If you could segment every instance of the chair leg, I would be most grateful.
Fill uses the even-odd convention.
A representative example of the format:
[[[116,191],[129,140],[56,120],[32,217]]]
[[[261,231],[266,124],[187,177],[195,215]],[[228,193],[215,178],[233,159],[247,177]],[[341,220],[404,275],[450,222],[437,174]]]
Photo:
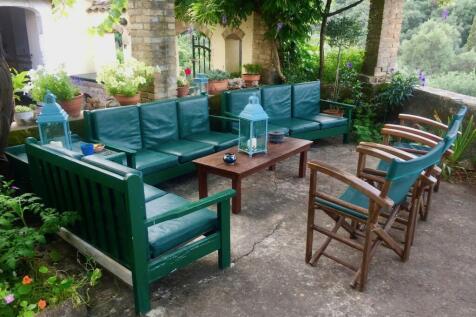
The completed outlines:
[[[344,135],[343,133],[343,142],[344,144],[348,144],[349,142],[349,133],[345,133]]]
[[[231,263],[230,228],[230,204],[228,199],[226,202],[218,204],[218,210],[220,230],[220,239],[221,245],[218,251],[219,268],[224,269],[229,267]]]
[[[324,253],[329,244],[332,240],[332,237],[328,236],[326,240],[311,258],[309,263],[313,266],[315,266],[320,258]],[[345,219],[341,216],[338,216],[337,220],[335,225],[331,231],[331,233],[337,233],[342,224]]]
[[[402,259],[403,262],[405,262],[409,259],[411,246],[413,245],[414,238],[415,232],[415,227],[417,216],[418,210],[420,207],[420,203],[421,203],[420,199],[415,199],[412,203],[410,211],[408,217],[408,222],[406,228],[404,246],[404,251]]]
[[[135,304],[135,311],[137,315],[143,316],[148,313],[151,309],[150,300],[150,291],[149,284],[142,285],[142,284],[137,283],[133,283],[133,289]]]
[[[438,192],[439,190],[439,188],[441,180],[441,175],[438,175],[437,177],[437,181],[433,189],[435,191],[433,192]]]
[[[314,231],[312,227],[314,225],[315,211],[314,207],[313,206],[309,206],[308,212],[307,229],[306,250],[305,258],[305,262],[308,263],[310,262],[312,256],[313,240],[313,235]]]
[[[434,190],[434,186],[430,186],[424,191],[424,195],[422,203],[422,207],[420,215],[420,219],[426,222],[428,215],[431,204],[432,194]]]
[[[371,239],[372,232],[368,225],[367,227],[366,225],[366,231],[364,244],[364,248],[362,256],[362,261],[360,269],[359,290],[360,291],[364,291],[365,289],[366,284],[368,276],[369,264],[370,260],[371,244],[372,240]]]

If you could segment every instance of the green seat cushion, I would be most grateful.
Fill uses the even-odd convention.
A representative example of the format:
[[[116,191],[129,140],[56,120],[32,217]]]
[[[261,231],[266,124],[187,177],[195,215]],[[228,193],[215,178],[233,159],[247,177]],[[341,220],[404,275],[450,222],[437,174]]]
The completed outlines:
[[[178,139],[178,129],[177,112],[176,99],[161,101],[144,104],[139,107],[140,111],[141,128],[144,148],[148,149],[152,149],[158,145],[165,142]]]
[[[163,196],[167,194],[168,193],[164,191],[153,186],[146,184],[144,184],[144,190],[145,202],[148,202],[155,199]]]
[[[211,232],[217,229],[217,214],[207,209],[200,210],[179,218],[163,222],[148,228],[148,233],[150,249],[152,257],[156,257],[172,249],[190,241],[206,233]],[[169,193],[146,203],[146,217],[149,218],[159,215],[171,210],[185,205],[189,202],[185,199],[176,195]]]
[[[369,202],[367,197],[360,192],[356,190],[349,186],[344,193],[338,197],[340,199],[353,204],[361,207],[368,210]],[[317,203],[330,208],[337,210],[346,215],[355,217],[363,220],[367,220],[367,215],[334,203],[330,201],[320,198],[315,198]]]
[[[179,133],[180,138],[188,138],[186,137],[196,134],[210,132],[209,121],[208,100],[208,96],[199,96],[198,97],[180,98],[177,102]]]
[[[177,156],[150,150],[143,150],[135,153],[135,168],[141,171],[146,174],[166,169],[173,166],[178,165],[178,158]]]
[[[179,159],[180,163],[185,163],[194,160],[194,159],[208,155],[214,152],[214,147],[209,144],[180,139],[182,140],[171,141],[161,144],[155,148],[155,150],[169,154],[177,156]]]
[[[142,148],[142,141],[139,116],[139,111],[137,106],[129,106],[125,107],[120,107],[95,110],[91,112],[90,119],[94,137],[102,142],[102,143],[115,145],[135,150],[138,150]]]
[[[209,144],[214,146],[215,151],[220,151],[237,145],[238,141],[238,135],[230,133],[226,133],[211,131],[203,133],[199,133],[191,135],[186,138],[187,140],[199,142]]]
[[[416,143],[408,142],[395,142],[391,144],[393,146],[400,149],[407,150],[413,150],[427,152],[431,151],[432,147],[429,146]]]
[[[293,117],[305,119],[310,118],[319,114],[320,112],[320,81],[316,81],[312,82],[309,82],[292,85],[292,107]]]
[[[320,123],[321,127],[321,129],[325,129],[330,128],[341,126],[346,126],[348,123],[348,119],[344,117],[339,117],[325,114],[321,113],[321,114],[308,118],[310,120],[312,120]]]
[[[282,119],[291,118],[291,85],[275,85],[262,88],[261,97],[261,104],[263,108],[269,116],[269,120],[277,120]]]
[[[291,135],[295,133],[299,133],[318,130],[320,129],[320,125],[318,122],[299,119],[294,118],[290,118],[288,119],[274,120],[270,122],[272,123],[270,124],[278,126],[283,126],[289,129]]]

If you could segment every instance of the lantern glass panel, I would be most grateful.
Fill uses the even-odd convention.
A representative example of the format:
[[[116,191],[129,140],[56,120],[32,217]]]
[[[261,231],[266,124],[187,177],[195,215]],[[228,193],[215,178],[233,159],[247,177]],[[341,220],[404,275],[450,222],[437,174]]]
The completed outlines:
[[[248,153],[250,156],[257,153],[267,152],[267,120],[253,121],[248,120],[244,119],[240,119],[240,135],[239,150]]]
[[[68,126],[61,122],[46,122],[39,125],[41,142],[43,144],[50,144],[59,146],[67,148],[70,148],[70,139],[69,130]]]

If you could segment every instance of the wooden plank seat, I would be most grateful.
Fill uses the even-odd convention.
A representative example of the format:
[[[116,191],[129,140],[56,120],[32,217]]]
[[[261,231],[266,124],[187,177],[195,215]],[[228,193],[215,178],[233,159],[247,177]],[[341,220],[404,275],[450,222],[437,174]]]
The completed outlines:
[[[364,291],[367,279],[370,260],[378,246],[383,244],[391,249],[405,262],[409,257],[411,244],[413,240],[414,229],[421,188],[420,184],[422,171],[428,177],[432,168],[441,158],[445,145],[451,140],[446,140],[441,142],[425,155],[405,160],[382,150],[359,145],[359,153],[365,154],[362,160],[365,161],[365,155],[371,155],[388,162],[390,166],[386,174],[382,176],[385,181],[376,188],[364,180],[347,172],[341,171],[321,162],[309,162],[308,166],[311,171],[308,208],[307,236],[305,261],[314,266],[323,255],[355,271],[355,275],[351,285]],[[359,267],[325,251],[332,240],[343,243],[362,253],[362,259]],[[336,196],[330,195],[319,189],[318,182],[325,175],[349,186],[342,195]],[[405,230],[403,245],[391,235],[390,230],[399,219],[399,213],[404,210],[408,213]],[[335,222],[331,230],[316,223],[316,209],[321,210]],[[328,237],[314,253],[314,230]],[[350,239],[338,233],[340,228],[350,235]],[[412,194],[410,198],[407,193],[411,190]]]
[[[230,198],[236,193],[230,189],[195,202],[190,202],[179,196],[159,190],[144,184],[141,172],[97,157],[84,157],[78,153],[56,148],[39,145],[34,139],[28,138],[26,148],[34,191],[50,206],[62,211],[77,211],[80,216],[79,222],[69,228],[62,228],[60,235],[86,255],[93,256],[96,261],[133,287],[136,314],[146,314],[150,309],[149,286],[169,273],[189,264],[210,253],[218,250],[218,265],[223,269],[230,266]],[[207,208],[213,205],[217,206],[217,212]]]

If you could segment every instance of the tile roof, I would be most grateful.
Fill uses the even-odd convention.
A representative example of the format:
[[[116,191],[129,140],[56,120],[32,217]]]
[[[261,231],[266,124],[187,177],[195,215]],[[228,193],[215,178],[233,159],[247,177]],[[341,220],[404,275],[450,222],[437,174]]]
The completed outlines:
[[[109,10],[110,8],[110,0],[91,0],[91,5],[87,8],[87,12],[89,13],[104,12]]]

